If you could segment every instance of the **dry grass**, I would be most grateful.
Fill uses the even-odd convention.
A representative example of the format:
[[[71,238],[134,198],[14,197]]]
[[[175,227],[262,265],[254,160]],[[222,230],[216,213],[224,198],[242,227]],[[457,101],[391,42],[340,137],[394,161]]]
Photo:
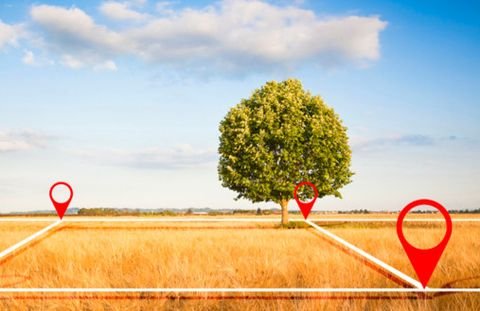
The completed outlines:
[[[451,287],[480,287],[480,244],[480,223],[454,223],[451,238],[429,283],[430,287],[443,287],[452,282]],[[364,223],[355,225],[330,225],[330,231],[338,235],[398,269],[415,278],[417,277],[397,237],[395,223]],[[427,223],[417,222],[404,224],[404,234],[411,244],[421,248],[427,248],[437,245],[444,236],[445,228],[444,223]],[[474,278],[468,281],[462,279]]]
[[[275,223],[198,223],[68,223],[40,242],[10,257],[0,265],[0,286],[27,287],[399,287],[395,283],[357,259],[341,251],[323,239],[311,229],[277,229]],[[13,301],[11,294],[2,294],[0,298],[0,309],[73,310],[149,310],[153,309],[220,310],[258,310],[267,309],[290,310],[403,310],[478,309],[480,302],[478,295],[448,295],[431,300],[409,299],[404,294],[370,299],[356,295],[347,297],[331,296],[327,299],[296,299],[285,299],[288,295],[275,299],[253,294],[248,298],[229,297],[208,299],[201,295],[187,295],[180,299],[159,295],[133,294],[128,297],[124,295],[85,295],[45,295],[46,300],[19,293]],[[328,224],[330,230],[410,275],[415,276],[396,236],[394,223],[363,223],[359,224]],[[480,243],[474,239],[480,232],[480,224],[455,224],[453,235],[445,254],[429,286],[441,286],[456,279],[479,275],[480,257],[476,251]],[[40,223],[0,223],[0,241],[4,242],[4,236],[14,242],[31,233],[47,225]],[[419,237],[430,243],[443,233],[442,224],[426,227],[416,223],[406,227],[405,234],[414,244]],[[454,283],[453,287],[478,286],[478,282],[474,280]],[[16,280],[5,277],[16,275]],[[18,283],[8,285],[12,280]]]
[[[14,244],[29,236],[47,226],[52,223],[47,221],[47,222],[18,223],[14,223],[6,222],[0,223],[0,251],[1,251]]]
[[[333,247],[307,230],[281,230],[272,228],[248,229],[225,228],[217,223],[209,229],[194,228],[180,229],[174,226],[187,226],[183,224],[162,224],[159,228],[150,224],[115,224],[99,224],[78,224],[68,225],[33,247],[4,263],[0,269],[1,273],[27,274],[34,277],[20,286],[33,287],[346,287],[355,282],[361,281],[363,287],[373,283],[383,286],[397,286],[350,256],[338,251]],[[352,270],[358,270],[358,276],[350,274]]]

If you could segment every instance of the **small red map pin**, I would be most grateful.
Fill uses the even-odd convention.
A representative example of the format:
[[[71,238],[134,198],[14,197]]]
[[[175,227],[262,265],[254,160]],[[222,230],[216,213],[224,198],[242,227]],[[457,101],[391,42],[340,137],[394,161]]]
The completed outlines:
[[[400,213],[397,222],[397,234],[409,258],[420,281],[424,288],[426,287],[450,238],[452,231],[452,222],[448,212],[440,203],[427,199],[419,199],[408,204]],[[446,222],[446,232],[444,237],[438,245],[432,248],[426,249],[420,249],[413,246],[408,242],[404,236],[402,227],[403,225],[403,221],[408,212],[414,208],[421,205],[427,205],[435,208],[441,212]]]
[[[296,201],[305,219],[307,219],[308,216],[318,196],[318,191],[313,183],[306,181],[304,181],[297,184],[294,190],[294,198]],[[314,192],[314,196],[312,200],[309,202],[304,202],[299,199],[297,193],[298,189],[302,186],[308,186],[312,188]]]
[[[49,193],[50,198],[57,212],[58,216],[62,219],[73,197],[73,191],[71,187],[68,183],[64,182],[57,182],[51,186]],[[55,187],[59,186],[60,185],[66,186],[69,189],[70,193],[69,199],[67,201],[63,202],[57,202],[53,197],[53,191]]]

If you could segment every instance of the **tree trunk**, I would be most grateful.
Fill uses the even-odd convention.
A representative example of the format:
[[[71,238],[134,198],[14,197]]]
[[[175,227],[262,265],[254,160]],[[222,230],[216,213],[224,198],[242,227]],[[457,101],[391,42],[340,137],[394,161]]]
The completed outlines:
[[[280,202],[282,213],[281,224],[284,225],[288,224],[289,221],[288,216],[288,200],[284,199],[283,198]]]

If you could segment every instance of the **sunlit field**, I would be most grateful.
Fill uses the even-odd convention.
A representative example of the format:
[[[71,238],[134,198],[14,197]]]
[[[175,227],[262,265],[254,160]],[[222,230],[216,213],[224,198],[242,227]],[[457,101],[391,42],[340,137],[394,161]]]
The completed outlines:
[[[480,238],[480,223],[462,223],[453,223],[452,235],[448,244],[429,283],[430,287],[480,287]],[[415,273],[397,237],[395,223],[371,223],[353,224],[331,224],[325,225],[329,230],[396,268],[415,278]],[[437,245],[443,237],[445,232],[445,227],[443,223],[414,222],[404,224],[404,234],[410,243],[420,248],[430,248]]]
[[[0,261],[0,287],[7,288],[373,288],[400,288],[406,286],[387,276],[381,269],[367,265],[364,260],[344,250],[310,226],[303,224],[294,229],[279,228],[277,222],[233,221],[213,222],[208,221],[170,222],[145,221],[127,222],[70,222],[68,217],[63,223]],[[135,293],[0,293],[0,309],[16,309],[63,310],[67,309],[108,310],[184,309],[189,310],[258,310],[262,309],[297,310],[354,310],[377,309],[405,310],[476,309],[480,307],[480,294],[452,294],[423,296],[419,294],[379,293],[373,294],[327,293],[150,293],[140,291]],[[480,287],[480,262],[479,245],[480,223],[463,223],[455,223],[451,240],[429,284],[430,287]],[[416,276],[396,236],[395,222],[318,222],[320,225],[412,277]],[[54,222],[53,218],[45,222],[0,222],[0,238],[2,250]],[[405,234],[408,240],[420,247],[433,246],[443,237],[444,223],[405,223]],[[345,215],[349,217],[366,218],[372,215]],[[313,215],[316,220],[323,215]],[[384,218],[396,218],[392,215]]]
[[[52,223],[53,219],[52,221],[40,222],[24,223],[0,222],[0,251],[1,251],[21,240],[42,229]]]

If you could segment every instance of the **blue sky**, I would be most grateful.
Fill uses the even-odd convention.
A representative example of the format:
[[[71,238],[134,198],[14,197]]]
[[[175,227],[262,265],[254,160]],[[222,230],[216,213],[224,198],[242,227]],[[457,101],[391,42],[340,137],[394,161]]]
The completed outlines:
[[[220,186],[216,169],[219,122],[229,109],[267,81],[295,77],[302,81],[305,88],[322,97],[341,117],[348,128],[353,152],[354,181],[342,190],[343,199],[327,198],[318,201],[313,209],[344,210],[357,209],[398,210],[414,199],[425,197],[437,200],[450,209],[480,208],[480,198],[477,185],[480,173],[480,105],[478,101],[480,80],[480,23],[475,15],[480,6],[472,1],[452,4],[446,1],[360,1],[245,1],[241,0],[173,2],[132,0],[128,1],[3,1],[0,5],[0,212],[52,208],[48,198],[48,188],[57,180],[70,181],[76,193],[71,205],[143,208],[186,208],[190,207],[239,208],[274,207],[273,203],[251,205],[249,201],[234,201],[235,193]]]

